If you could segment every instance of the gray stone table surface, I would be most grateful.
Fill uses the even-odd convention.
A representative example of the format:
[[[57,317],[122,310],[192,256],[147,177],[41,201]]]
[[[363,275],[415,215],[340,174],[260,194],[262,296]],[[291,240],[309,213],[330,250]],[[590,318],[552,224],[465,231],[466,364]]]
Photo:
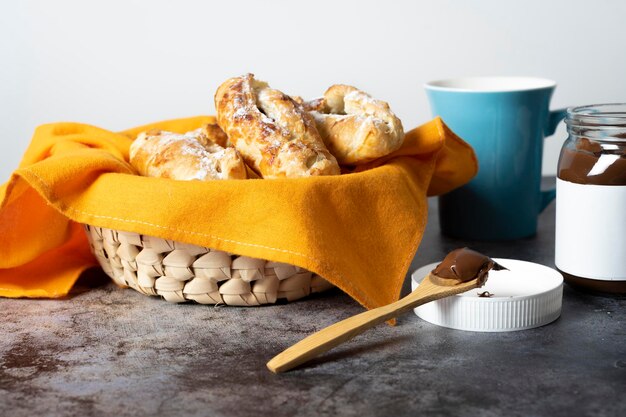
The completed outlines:
[[[626,302],[625,298],[592,296],[564,287],[562,316],[554,323],[537,329],[505,333],[472,333],[437,327],[409,314],[400,318],[396,327],[381,324],[301,368],[282,375],[271,374],[264,364],[278,352],[319,329],[362,311],[360,306],[338,290],[290,304],[255,308],[216,307],[190,304],[175,305],[128,290],[119,289],[103,279],[103,275],[94,270],[83,278],[71,297],[61,300],[0,299],[1,322],[0,339],[0,414],[5,416],[174,415],[254,416],[325,415],[370,416],[430,415],[435,416],[626,416]],[[440,260],[449,251],[464,244],[495,257],[523,259],[553,266],[554,203],[540,217],[539,232],[535,237],[507,243],[460,241],[440,236],[435,201],[430,202],[431,211],[427,231],[409,272],[422,265]]]

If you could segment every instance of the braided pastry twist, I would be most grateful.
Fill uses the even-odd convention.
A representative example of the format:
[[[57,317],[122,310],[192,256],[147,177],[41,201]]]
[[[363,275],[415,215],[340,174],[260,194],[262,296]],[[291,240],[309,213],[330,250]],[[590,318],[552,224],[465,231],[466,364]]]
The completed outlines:
[[[133,166],[143,176],[161,177],[182,180],[246,179],[247,175],[245,165],[237,151],[233,147],[225,148],[212,141],[208,135],[212,130],[207,131],[207,126],[184,134],[179,134],[155,129],[147,132],[140,133],[130,148],[130,161]]]
[[[373,98],[366,93],[354,87],[346,85],[333,85],[325,92],[324,97],[303,104],[308,111],[313,115],[317,128],[329,150],[341,164],[352,165],[364,163],[386,155],[398,149],[403,144],[404,134],[401,122],[390,109],[388,103]]]
[[[218,88],[215,97],[218,124],[228,136],[230,142],[241,154],[247,164],[264,178],[291,177],[301,177],[317,175],[332,175],[341,173],[338,164],[332,153],[327,150],[311,116],[302,106],[287,95],[269,87],[267,83],[255,79],[252,73],[227,80]]]

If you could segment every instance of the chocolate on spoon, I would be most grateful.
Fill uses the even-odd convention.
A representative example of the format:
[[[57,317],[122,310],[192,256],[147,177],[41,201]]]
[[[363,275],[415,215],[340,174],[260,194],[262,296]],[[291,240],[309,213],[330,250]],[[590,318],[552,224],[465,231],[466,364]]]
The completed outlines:
[[[287,371],[352,338],[377,324],[388,320],[425,303],[465,292],[471,289],[481,287],[486,282],[489,270],[500,270],[505,268],[486,256],[467,248],[461,248],[450,253],[422,282],[414,291],[405,297],[391,304],[361,313],[327,327],[307,337],[276,356],[267,363],[267,367],[274,373]]]
[[[430,280],[437,285],[446,286],[452,286],[475,279],[478,281],[478,287],[484,285],[490,270],[498,271],[507,269],[494,261],[485,255],[465,247],[454,250],[447,255],[441,263],[437,265],[430,275]]]

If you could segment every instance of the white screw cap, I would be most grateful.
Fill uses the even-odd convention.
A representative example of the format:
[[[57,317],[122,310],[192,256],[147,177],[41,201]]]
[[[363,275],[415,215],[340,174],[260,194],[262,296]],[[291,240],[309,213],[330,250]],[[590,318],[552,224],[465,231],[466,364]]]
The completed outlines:
[[[418,317],[437,325],[460,330],[484,332],[498,332],[522,330],[543,326],[557,319],[561,314],[563,278],[558,271],[540,264],[517,260],[495,258],[494,260],[508,269],[501,271],[490,271],[487,282],[483,287],[422,305],[414,310]],[[412,275],[412,289],[414,290],[428,273],[433,270],[438,263],[434,263],[418,269]],[[480,297],[486,290],[492,296]]]

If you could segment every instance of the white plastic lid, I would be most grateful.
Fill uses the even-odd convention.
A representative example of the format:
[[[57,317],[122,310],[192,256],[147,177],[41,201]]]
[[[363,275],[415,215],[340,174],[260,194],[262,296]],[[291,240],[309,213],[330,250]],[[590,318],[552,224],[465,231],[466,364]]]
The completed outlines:
[[[563,278],[558,271],[540,264],[517,260],[495,258],[494,260],[508,269],[501,271],[490,271],[486,284],[482,287],[457,295],[434,301],[418,307],[414,310],[418,317],[436,325],[461,330],[487,332],[497,332],[523,330],[538,327],[552,322],[560,316],[562,301]],[[424,277],[435,268],[438,263],[434,263],[418,269],[412,275],[412,290],[416,288]],[[480,297],[479,293],[489,292],[490,297]]]

